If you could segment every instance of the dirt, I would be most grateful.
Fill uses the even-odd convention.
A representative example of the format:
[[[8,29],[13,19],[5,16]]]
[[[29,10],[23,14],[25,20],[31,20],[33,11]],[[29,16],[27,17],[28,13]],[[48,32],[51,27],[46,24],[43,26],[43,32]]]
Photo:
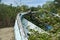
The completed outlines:
[[[6,28],[0,28],[0,40],[14,40],[14,32],[13,27],[10,27]]]

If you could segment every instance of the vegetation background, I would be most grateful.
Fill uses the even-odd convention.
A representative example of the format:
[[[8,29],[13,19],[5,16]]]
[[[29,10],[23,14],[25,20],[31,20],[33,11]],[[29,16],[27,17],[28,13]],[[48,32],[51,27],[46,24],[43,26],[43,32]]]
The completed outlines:
[[[42,6],[42,8],[39,4],[37,7],[29,7],[26,5],[19,6],[19,5],[16,7],[12,6],[12,3],[11,5],[7,5],[3,3],[1,3],[2,0],[0,0],[0,23],[0,27],[10,27],[14,26],[15,18],[16,20],[16,15],[20,12],[25,12],[29,10],[30,9],[33,11],[39,11],[44,12],[45,11],[49,13],[50,12],[55,13],[60,15],[60,0],[49,1],[45,2],[47,3]],[[60,21],[59,20],[59,22],[60,22]]]

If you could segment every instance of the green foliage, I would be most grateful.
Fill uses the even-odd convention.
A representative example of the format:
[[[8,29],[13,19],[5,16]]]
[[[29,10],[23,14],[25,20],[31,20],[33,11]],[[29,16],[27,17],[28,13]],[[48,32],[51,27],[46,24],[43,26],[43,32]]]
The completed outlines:
[[[21,12],[25,12],[29,10],[27,9],[31,9],[33,11],[40,11],[34,14],[26,14],[24,17],[27,19],[41,28],[45,30],[46,24],[49,25],[53,26],[52,27],[52,29],[47,32],[49,32],[54,34],[57,34],[55,36],[53,36],[53,38],[54,39],[52,39],[52,37],[50,35],[45,34],[41,34],[36,31],[32,30],[29,30],[33,32],[32,35],[31,33],[28,39],[31,40],[52,40],[55,39],[53,40],[60,40],[60,36],[58,36],[57,35],[58,32],[59,33],[60,31],[60,18],[53,15],[52,14],[52,13],[59,14],[60,16],[60,0],[54,0],[54,1],[55,2],[49,1],[41,7],[41,6],[34,7],[30,7],[30,8],[26,5],[19,6],[15,7],[12,6],[12,4],[8,6],[8,5],[3,4],[0,4],[0,28],[1,26],[5,27],[5,26],[9,27],[14,25],[15,20],[17,13]],[[58,39],[54,38],[56,36],[57,36],[58,37],[56,38]],[[0,1],[0,3],[1,3],[1,0]],[[59,34],[59,35],[60,35],[60,34]]]
[[[51,33],[57,33],[60,27],[59,23],[60,25],[60,20],[59,22],[60,18],[58,17],[53,15],[53,13],[57,14],[60,13],[59,9],[56,9],[56,5],[54,5],[54,2],[47,2],[47,3],[43,5],[41,9],[37,10],[40,11],[34,14],[29,14],[25,15],[26,20],[27,19],[41,28],[45,30],[46,24],[49,25],[51,25],[53,29],[53,30],[48,31]],[[32,7],[32,9],[33,9],[33,8]],[[35,11],[35,10],[34,9],[34,11]],[[29,18],[28,19],[28,17],[29,17]]]
[[[30,32],[32,32],[32,35],[31,33],[28,39],[29,40],[51,40],[51,36],[45,33],[39,33],[38,31],[34,31],[32,28]]]
[[[25,12],[28,11],[28,6],[27,5],[23,5],[19,8],[21,8],[21,11]]]
[[[29,30],[30,34],[28,38],[28,40],[60,40],[60,33],[53,34],[49,34],[49,35],[45,33],[39,33],[39,32],[32,29]]]
[[[7,26],[13,26],[15,21],[17,11],[15,11],[16,7],[8,6],[9,5],[0,4],[0,26],[4,26],[2,27]]]
[[[20,12],[24,12],[28,11],[28,6],[24,5],[23,5],[20,7],[21,6],[13,7],[11,3],[11,5],[0,4],[0,27],[3,27],[1,26],[5,27],[6,26],[7,27],[14,26],[15,19],[17,14]]]
[[[60,8],[60,0],[54,0],[56,7]]]
[[[28,9],[31,9],[32,11],[40,11],[38,13],[36,13],[36,15],[34,14],[32,15],[32,14],[27,14],[31,16],[28,16],[26,15],[26,17],[24,17],[31,21],[32,20],[33,23],[37,24],[38,26],[40,26],[42,29],[43,27],[45,28],[43,23],[51,24],[50,25],[55,27],[54,25],[59,23],[60,24],[60,22],[59,22],[60,18],[52,16],[50,12],[52,12],[52,13],[60,14],[60,9],[58,7],[56,8],[56,5],[54,4],[55,1],[57,2],[60,3],[60,1],[59,0],[55,0],[54,2],[53,1],[48,1],[47,3],[43,5],[42,7],[41,6],[37,6],[37,7],[31,7],[30,8],[27,5],[17,6],[17,7],[13,7],[12,4],[8,6],[8,5],[5,5],[5,4],[0,4],[0,26],[12,26],[14,23],[17,14],[18,13],[22,11],[22,12],[25,12],[28,11]],[[38,21],[38,23],[36,23]],[[52,20],[53,22],[51,22]],[[59,19],[59,20],[58,20]],[[39,20],[39,21],[38,20]],[[34,21],[34,22],[33,21]],[[42,25],[41,25],[42,24]]]

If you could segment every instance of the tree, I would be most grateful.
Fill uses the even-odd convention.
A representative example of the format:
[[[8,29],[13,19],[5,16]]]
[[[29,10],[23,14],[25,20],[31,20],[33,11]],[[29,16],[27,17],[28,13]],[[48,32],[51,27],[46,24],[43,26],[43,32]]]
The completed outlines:
[[[30,7],[31,11],[37,11],[39,9],[36,7]]]
[[[54,0],[54,1],[56,8],[59,7],[60,9],[60,0]]]
[[[14,22],[16,15],[17,12],[18,14],[17,9],[15,12],[16,7],[13,7],[9,5],[9,6],[4,4],[0,4],[0,23],[1,21],[0,26],[6,27],[9,26],[13,26],[14,24]],[[2,12],[2,10],[3,10],[3,11]]]
[[[21,11],[25,12],[28,11],[28,6],[27,5],[23,5],[20,7]]]

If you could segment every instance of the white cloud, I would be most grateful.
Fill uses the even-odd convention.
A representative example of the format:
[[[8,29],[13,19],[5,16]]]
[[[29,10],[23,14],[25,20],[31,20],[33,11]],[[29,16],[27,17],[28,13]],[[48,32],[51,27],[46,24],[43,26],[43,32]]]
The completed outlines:
[[[10,5],[8,4],[12,4],[16,6],[16,5],[20,5],[20,3],[23,4],[27,4],[25,5],[32,6],[42,5],[48,0],[21,0],[21,3],[20,0],[2,0],[3,2],[4,3]]]

